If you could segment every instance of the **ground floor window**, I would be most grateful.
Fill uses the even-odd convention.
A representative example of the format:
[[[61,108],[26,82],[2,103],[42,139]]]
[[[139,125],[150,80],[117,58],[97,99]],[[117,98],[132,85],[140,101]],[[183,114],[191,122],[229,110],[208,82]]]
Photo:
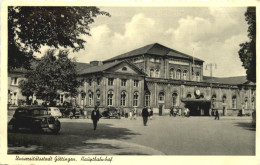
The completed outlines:
[[[89,91],[89,105],[91,106],[93,103],[93,92],[91,91]]]
[[[177,93],[173,93],[172,98],[172,100],[173,106],[177,106],[178,104],[178,94]]]
[[[134,98],[133,101],[133,106],[138,106],[138,102],[139,94],[136,92],[135,91],[133,98]]]
[[[126,92],[124,90],[121,94],[121,106],[126,106]]]
[[[108,106],[112,106],[113,104],[113,91],[108,91],[107,104]]]
[[[237,102],[236,97],[237,96],[232,96],[232,108],[235,109],[236,107]]]
[[[251,108],[254,109],[255,109],[255,99],[256,98],[252,97],[251,104]]]
[[[150,106],[150,92],[147,92],[145,95],[145,106]]]

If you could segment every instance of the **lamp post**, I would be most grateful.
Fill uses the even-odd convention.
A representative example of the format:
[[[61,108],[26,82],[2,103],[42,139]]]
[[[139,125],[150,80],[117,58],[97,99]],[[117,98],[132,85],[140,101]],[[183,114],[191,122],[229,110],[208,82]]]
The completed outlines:
[[[210,70],[210,75],[211,79],[210,83],[210,87],[211,93],[210,91],[211,95],[211,105],[210,106],[212,111],[213,105],[212,93],[213,79],[213,69],[214,65],[216,70],[217,68],[217,64],[215,63],[210,63],[206,65],[206,71],[208,66]],[[211,115],[211,113],[209,112],[210,117]]]

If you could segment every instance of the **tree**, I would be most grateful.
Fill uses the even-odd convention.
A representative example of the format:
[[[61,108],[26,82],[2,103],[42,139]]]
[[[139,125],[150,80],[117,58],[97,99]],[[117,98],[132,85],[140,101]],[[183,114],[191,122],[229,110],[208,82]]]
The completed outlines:
[[[247,78],[249,81],[256,82],[256,8],[254,7],[248,7],[246,12],[245,14],[246,20],[249,26],[248,29],[248,36],[250,40],[250,41],[240,44],[239,56],[243,64],[241,65],[246,69],[247,77]]]
[[[57,48],[61,47],[68,48],[68,47],[73,49],[73,51],[78,51],[84,48],[84,44],[86,41],[81,38],[81,35],[90,35],[90,31],[89,24],[95,22],[93,18],[99,15],[103,15],[110,16],[109,13],[102,11],[96,7],[27,7],[13,6],[8,8],[8,70],[19,67],[30,68],[30,60],[34,58],[33,52],[39,52],[40,46],[45,45]]]
[[[47,102],[53,103],[54,99],[56,99],[60,91],[69,93],[74,98],[77,94],[77,89],[80,85],[80,81],[77,80],[76,65],[68,57],[68,50],[60,50],[57,56],[55,56],[55,49],[49,49],[41,59],[35,61],[34,66],[31,70],[27,72],[25,76],[27,80],[22,81],[19,84],[22,94],[28,97],[34,94]]]

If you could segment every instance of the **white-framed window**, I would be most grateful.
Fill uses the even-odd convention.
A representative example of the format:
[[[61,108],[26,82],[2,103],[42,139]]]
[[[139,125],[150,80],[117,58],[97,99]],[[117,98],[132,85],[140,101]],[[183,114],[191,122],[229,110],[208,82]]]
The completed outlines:
[[[165,98],[165,96],[164,92],[160,92],[159,95],[159,102],[164,102]]]
[[[183,80],[187,80],[187,72],[188,74],[187,70],[185,70],[184,69],[183,74],[182,78],[183,76]]]
[[[174,69],[172,67],[170,70],[170,79],[174,79]]]
[[[88,92],[89,100],[89,106],[93,105],[93,92],[91,91]]]
[[[226,103],[226,95],[223,95],[222,98],[222,102],[225,103]]]
[[[137,87],[138,87],[139,83],[139,80],[134,80],[134,86]]]
[[[121,86],[126,86],[126,84],[127,80],[125,79],[121,79]]]
[[[178,95],[175,91],[172,95],[172,102],[173,106],[177,106],[178,104]]]
[[[150,69],[150,77],[154,77],[154,69]]]
[[[160,70],[158,68],[155,72],[155,77],[158,78],[160,77]]]
[[[232,109],[236,109],[237,103],[237,99],[236,95],[233,95],[232,98]]]
[[[110,90],[109,92],[108,90],[107,99],[107,104],[108,106],[112,106],[113,104],[113,96],[114,94],[112,90]]]
[[[125,91],[124,91],[122,92],[121,93],[121,98],[120,105],[122,106],[126,106],[126,96],[127,96]]]
[[[145,95],[145,106],[150,106],[150,92],[146,92]]]
[[[181,70],[179,68],[176,72],[176,77],[177,79],[181,79]]]
[[[18,85],[18,78],[16,77],[11,77],[11,85]]]
[[[112,78],[108,78],[108,85],[110,86],[114,85],[113,84],[114,79]]]
[[[133,106],[138,106],[138,102],[139,96],[138,92],[135,92],[133,96]]]

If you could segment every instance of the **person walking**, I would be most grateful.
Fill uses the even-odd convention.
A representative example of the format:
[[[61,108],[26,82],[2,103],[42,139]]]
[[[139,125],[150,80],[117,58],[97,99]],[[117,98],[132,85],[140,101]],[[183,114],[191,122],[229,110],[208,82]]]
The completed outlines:
[[[219,121],[219,113],[217,109],[215,112],[215,120],[218,119]]]
[[[95,107],[91,114],[91,118],[93,122],[94,130],[96,130],[98,121],[99,121],[100,115],[98,106],[95,106]]]
[[[150,106],[149,108],[150,109],[149,114],[149,119],[152,120],[153,116],[153,110]]]
[[[149,115],[147,107],[145,106],[142,111],[143,122],[144,126],[147,126],[147,122]]]
[[[170,111],[170,117],[173,116],[173,112],[174,114],[173,109],[174,109],[173,106],[171,106]]]

